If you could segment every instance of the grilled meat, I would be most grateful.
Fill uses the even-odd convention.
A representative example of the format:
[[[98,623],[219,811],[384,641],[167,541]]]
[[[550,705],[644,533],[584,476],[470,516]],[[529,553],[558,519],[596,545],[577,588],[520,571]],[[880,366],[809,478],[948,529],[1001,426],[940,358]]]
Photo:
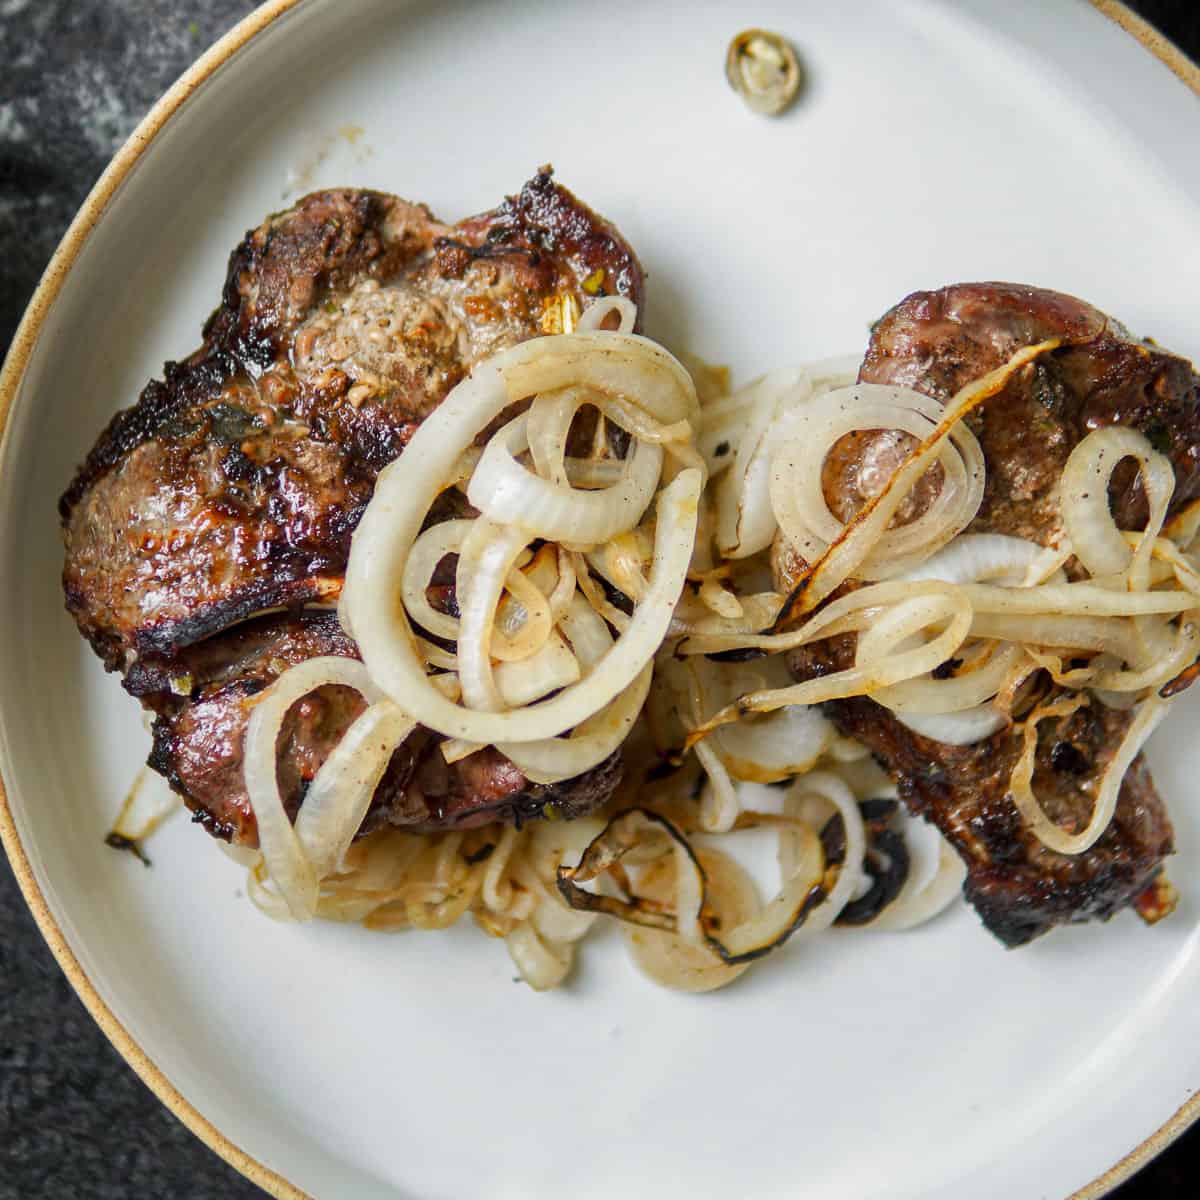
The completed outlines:
[[[312,194],[251,232],[232,256],[222,304],[206,325],[203,347],[146,388],[137,405],[115,416],[60,502],[67,550],[64,584],[69,609],[110,670],[144,653],[169,653],[269,607],[335,599],[352,535],[380,469],[398,455],[418,424],[479,359],[501,347],[556,329],[563,296],[578,304],[587,298],[583,285],[641,298],[641,271],[632,252],[607,225],[543,173],[499,209],[451,228],[436,221],[427,209],[379,193],[342,191]]]
[[[874,326],[859,381],[908,386],[944,402],[966,383],[1000,365],[1023,346],[1060,336],[1065,345],[1022,370],[1002,392],[967,417],[987,460],[985,499],[968,532],[1000,532],[1051,545],[1062,529],[1055,487],[1072,448],[1092,429],[1118,423],[1138,429],[1172,458],[1176,478],[1173,511],[1200,495],[1200,379],[1186,361],[1132,337],[1117,323],[1081,301],[1054,292],[1008,284],[963,284],[909,296]],[[935,823],[967,863],[966,894],[990,930],[1009,946],[1021,945],[1058,923],[1110,916],[1150,888],[1173,844],[1170,823],[1145,763],[1139,757],[1126,774],[1113,824],[1089,851],[1074,857],[1048,851],[1025,827],[1008,795],[1009,777],[1022,747],[1020,733],[1010,727],[969,748],[948,746],[917,735],[868,698],[829,703],[827,712],[842,731],[865,742],[894,777],[909,808]],[[1131,718],[1094,702],[1067,719],[1041,722],[1034,780],[1035,791],[1053,819],[1080,827],[1089,820],[1099,779]],[[822,485],[831,510],[846,521],[881,487],[912,443],[906,435],[866,432],[843,438],[826,460]],[[796,678],[812,678],[853,662],[855,639],[848,635],[794,653],[791,665]],[[1137,529],[1146,519],[1145,497],[1130,462],[1116,471],[1109,493],[1120,526]],[[775,563],[780,588],[791,589],[807,566],[785,547],[776,546]],[[929,500],[917,497],[908,518],[917,515]]]
[[[335,612],[308,611],[259,617],[181,651],[167,664],[151,661],[133,665],[124,685],[156,714],[150,765],[166,777],[204,825],[216,836],[244,843],[256,840],[254,821],[242,774],[242,742],[253,699],[289,666],[319,655],[358,657],[354,642],[342,631]],[[530,784],[513,764],[489,746],[450,765],[443,760],[439,736],[419,728],[396,751],[373,799],[361,832],[392,824],[415,832],[475,826],[499,819],[518,823],[544,815],[547,808],[565,818],[582,815],[604,801],[620,780],[620,754],[577,779],[550,786]],[[316,690],[289,710],[279,740],[279,784],[289,815],[295,817],[309,783],[365,704],[355,690],[331,685]]]
[[[311,194],[250,232],[232,255],[221,304],[205,325],[202,347],[147,386],[136,405],[115,416],[59,502],[66,546],[64,586],[68,610],[108,668],[126,672],[126,687],[157,715],[151,765],[163,772],[213,833],[253,845],[257,836],[239,772],[248,701],[288,664],[319,653],[357,654],[331,617],[303,612],[305,605],[330,606],[340,593],[352,536],[382,468],[400,453],[420,422],[475,363],[495,350],[562,327],[565,305],[578,312],[592,295],[622,293],[641,305],[643,277],[635,255],[614,229],[553,180],[547,168],[496,209],[450,227],[423,207],[382,193],[343,189]],[[446,769],[432,735],[420,729],[399,749],[381,785],[367,825],[389,822],[425,829],[537,815],[547,803],[571,816],[604,801],[619,779],[619,760],[553,789],[533,787],[509,761],[489,749]],[[280,782],[290,812],[298,808],[308,781],[362,705],[348,689],[326,688],[294,707],[280,743]]]

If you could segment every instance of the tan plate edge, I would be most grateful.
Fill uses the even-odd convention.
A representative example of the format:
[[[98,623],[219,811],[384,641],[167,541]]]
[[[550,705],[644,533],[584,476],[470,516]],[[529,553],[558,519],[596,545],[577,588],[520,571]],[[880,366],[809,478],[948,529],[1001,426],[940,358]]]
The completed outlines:
[[[28,306],[0,372],[0,440],[5,435],[9,412],[43,322],[88,238],[116,191],[161,129],[203,83],[247,43],[303,0],[268,0],[213,45],[156,103],[113,159],[88,196],[56,250]],[[87,1009],[118,1052],[173,1115],[225,1161],[273,1197],[283,1200],[314,1200],[309,1195],[243,1151],[207,1120],[151,1061],[98,994],[51,913],[18,836],[3,781],[0,776],[0,838],[23,895],[50,950]],[[1099,1200],[1182,1134],[1200,1115],[1200,1091],[1196,1092],[1158,1130],[1094,1180],[1066,1200]],[[1120,0],[1088,0],[1102,14],[1124,29],[1200,97],[1200,66]]]
[[[302,0],[268,0],[217,41],[173,84],[144,117],[97,181],[62,239],[42,277],[19,326],[0,372],[0,440],[6,432],[9,413],[39,332],[70,271],[114,195],[156,136],[196,90],[251,40],[299,4]],[[18,836],[3,781],[0,777],[0,839],[27,904],[54,957],[96,1023],[133,1070],[175,1117],[233,1168],[278,1200],[313,1200],[309,1195],[241,1149],[201,1114],[149,1058],[102,999],[65,939],[42,893]]]

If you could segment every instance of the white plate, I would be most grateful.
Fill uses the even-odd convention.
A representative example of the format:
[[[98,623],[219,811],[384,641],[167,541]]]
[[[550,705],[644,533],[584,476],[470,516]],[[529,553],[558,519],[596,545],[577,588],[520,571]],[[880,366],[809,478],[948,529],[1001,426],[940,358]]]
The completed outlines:
[[[394,939],[336,926],[278,927],[259,916],[243,895],[240,872],[181,819],[153,842],[153,872],[99,841],[148,746],[137,709],[84,647],[61,608],[55,499],[99,429],[170,358],[188,352],[219,293],[227,254],[245,229],[301,189],[349,181],[423,199],[449,219],[488,207],[551,159],[561,180],[618,223],[649,269],[650,331],[745,373],[863,346],[869,321],[911,289],[966,279],[1012,278],[1075,292],[1171,347],[1200,358],[1195,302],[1200,272],[1200,114],[1195,97],[1139,44],[1082,1],[718,5],[678,2],[452,4],[310,0],[270,23],[178,111],[144,153],[95,227],[43,323],[8,420],[0,479],[0,686],[4,769],[12,820],[58,948],[101,1017],[106,1004],[149,1059],[136,1065],[215,1146],[277,1191],[332,1197],[964,1197],[1062,1196],[1105,1172],[1173,1116],[1200,1081],[1200,826],[1195,803],[1197,701],[1184,701],[1150,754],[1178,828],[1179,913],[1151,930],[1126,913],[1107,926],[1064,930],[1007,954],[963,907],[910,935],[846,934],[784,954],[725,993],[696,998],[658,991],[638,976],[611,935],[586,942],[576,984],[549,996],[515,985],[504,947],[470,928]],[[780,121],[752,117],[725,87],[721,60],[730,35],[751,22],[790,34],[810,71],[805,101]]]

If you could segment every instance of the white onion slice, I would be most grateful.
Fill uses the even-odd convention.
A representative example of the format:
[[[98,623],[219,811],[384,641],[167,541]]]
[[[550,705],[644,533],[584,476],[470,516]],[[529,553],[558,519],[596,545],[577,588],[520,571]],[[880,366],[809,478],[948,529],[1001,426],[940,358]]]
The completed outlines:
[[[541,938],[531,922],[525,921],[515,927],[505,938],[507,949],[522,978],[536,991],[548,990],[561,984],[569,973],[573,962],[574,950],[570,944],[548,942]]]
[[[396,748],[415,729],[415,723],[388,699],[382,698],[369,706],[348,729],[320,768],[305,796],[294,825],[296,836],[318,880],[341,867],[344,856],[364,820],[375,792]]]
[[[971,745],[990,737],[1008,724],[1008,718],[992,704],[984,703],[963,710],[941,713],[897,712],[893,714],[901,723],[921,736],[947,745],[962,746]]]
[[[900,894],[871,921],[865,925],[866,929],[878,931],[897,931],[908,930],[926,922],[943,911],[959,896],[966,877],[966,867],[952,847],[936,831],[932,831],[937,840],[935,872],[928,881],[910,879],[901,890]],[[918,823],[912,820],[909,827]]]
[[[1195,598],[1186,591],[1125,592],[1113,590],[1088,581],[1074,583],[1044,584],[1028,588],[999,587],[987,584],[959,584],[959,589],[977,614],[1003,613],[1010,614],[1061,614],[1080,617],[1110,616],[1115,617],[1178,613],[1195,606]]]
[[[474,522],[462,543],[456,574],[456,595],[460,612],[457,654],[463,702],[469,707],[492,712],[503,710],[505,705],[495,681],[491,658],[491,639],[495,616],[507,577],[530,539],[529,533],[519,526],[506,526],[481,518]]]
[[[578,682],[582,676],[580,664],[575,655],[557,633],[552,633],[545,643],[526,659],[499,663],[495,669],[494,677],[503,705],[509,708],[517,708],[541,699],[550,693]]]
[[[732,829],[741,810],[740,799],[727,769],[713,746],[708,742],[700,742],[693,748],[697,758],[707,777],[700,795],[699,824],[701,831],[709,833],[723,833]]]
[[[610,488],[585,491],[545,480],[517,462],[515,455],[527,449],[526,418],[521,415],[491,438],[468,486],[468,500],[496,524],[522,527],[530,534],[574,547],[605,542],[635,527],[652,499],[661,473],[663,448],[643,441],[636,442],[619,482]]]
[[[1163,523],[1174,487],[1174,473],[1169,459],[1153,450],[1143,434],[1129,427],[1113,426],[1091,431],[1073,450],[1063,470],[1061,485],[1061,505],[1063,521],[1077,558],[1094,578],[1132,571],[1131,586],[1145,588],[1145,582],[1134,582],[1134,577],[1145,571],[1152,545]],[[1136,551],[1131,550],[1113,518],[1109,502],[1109,482],[1118,463],[1129,456],[1137,461],[1150,507],[1150,521]]]
[[[791,620],[815,609],[866,560],[879,542],[906,497],[935,460],[941,458],[943,445],[959,428],[964,415],[1003,389],[1013,374],[1044,353],[1059,346],[1061,339],[1051,339],[1019,350],[1004,365],[963,387],[943,409],[937,425],[891,476],[883,491],[867,502],[810,569],[793,594],[785,611]],[[931,540],[914,559],[903,559],[890,563],[890,569],[899,571],[911,568],[948,539],[945,528],[939,532],[942,542]],[[969,473],[972,488],[983,483],[973,469]],[[956,513],[950,528],[957,525],[955,532],[966,526],[957,524],[963,513]],[[901,533],[916,521],[893,532]],[[982,457],[978,469],[982,473]]]
[[[962,652],[963,664],[949,678],[920,677],[872,692],[872,698],[897,714],[953,714],[988,702],[999,692],[1023,658],[1025,652],[1021,645],[1012,642],[996,646],[987,643],[976,643],[980,653],[972,655],[967,651]]]
[[[867,383],[831,391],[801,406],[780,422],[770,473],[770,502],[784,536],[808,562],[815,562],[843,533],[846,527],[830,511],[823,492],[822,471],[825,458],[834,445],[848,433],[870,430],[902,430],[920,441],[933,433],[943,412],[939,402],[909,389]],[[978,442],[966,426],[957,424],[939,444],[930,459],[942,464],[943,484],[927,510],[905,525],[884,529],[857,568],[862,578],[885,578],[903,571],[950,541],[974,518],[983,497],[984,461]]]
[[[816,907],[794,937],[796,941],[808,940],[832,926],[837,917],[858,891],[863,877],[863,865],[866,849],[866,834],[860,809],[852,790],[842,779],[828,771],[814,771],[797,779],[785,797],[784,811],[790,815],[802,816],[808,803],[814,796],[833,808],[842,816],[845,839],[845,854],[836,882],[823,903]],[[760,919],[764,919],[773,905],[784,901],[791,883],[804,875],[794,876],[789,881],[785,872],[784,886],[779,896],[769,905]],[[730,934],[729,948],[734,950],[734,942],[740,931],[736,930]],[[781,846],[795,834],[781,832]]]
[[[1111,822],[1118,802],[1120,789],[1128,767],[1166,713],[1169,705],[1157,699],[1149,699],[1142,703],[1107,765],[1096,793],[1093,811],[1086,827],[1078,833],[1069,833],[1048,816],[1031,788],[1038,742],[1036,728],[1038,721],[1044,717],[1069,714],[1086,701],[1086,697],[1080,695],[1042,706],[1031,715],[1025,724],[1023,752],[1011,776],[1010,794],[1018,810],[1032,831],[1045,846],[1063,855],[1083,854],[1100,838]]]
[[[633,332],[637,316],[637,306],[626,297],[614,295],[593,300],[583,312],[576,324],[576,332],[582,333],[604,330],[606,320],[614,313],[618,314],[619,324],[615,332],[629,334]]]
[[[244,774],[247,791],[258,829],[259,843],[267,872],[295,920],[309,920],[316,911],[319,879],[286,813],[277,780],[276,745],[286,715],[291,706],[316,689],[333,684],[354,688],[371,703],[382,697],[362,662],[336,656],[319,656],[292,666],[254,700],[244,739]]]
[[[1044,561],[1045,548],[1027,539],[990,533],[986,534],[963,534],[926,561],[904,572],[900,577],[905,580],[938,580],[953,584],[976,583],[990,580],[1003,585],[1018,586],[1024,583],[1030,569]]]
[[[395,606],[386,602],[385,579],[396,577],[394,565],[379,560],[394,530],[369,529],[353,595],[355,628],[361,650],[375,680],[389,695],[404,697],[404,706],[420,723],[445,735],[483,743],[528,742],[558,736],[599,710],[633,682],[661,644],[684,583],[693,547],[702,479],[698,470],[682,470],[658,498],[654,561],[646,597],[637,607],[625,633],[580,682],[534,707],[502,713],[470,710],[449,702],[431,683],[406,630],[397,631]],[[411,457],[411,445],[398,463]],[[352,549],[351,574],[356,569]],[[379,513],[388,514],[386,503]]]
[[[497,749],[512,761],[533,782],[546,784],[576,777],[605,761],[626,739],[642,708],[652,680],[653,664],[648,662],[633,683],[602,709],[579,724],[567,738],[554,738],[522,743],[497,743]]]
[[[813,392],[811,382],[804,368],[790,368],[772,372],[756,380],[740,391],[733,400],[743,406],[736,430],[731,430],[730,448],[724,457],[729,458],[729,467],[715,487],[716,542],[719,549],[726,558],[746,557],[765,549],[774,535],[776,525],[769,494],[769,432],[780,413],[807,401]]]
[[[654,982],[677,991],[700,993],[726,986],[749,968],[750,962],[728,966],[706,946],[698,946],[670,932],[627,924],[622,931],[635,965]],[[710,847],[703,847],[696,850],[697,859],[705,874],[705,894],[710,909],[723,926],[742,924],[751,919],[761,905],[752,879],[732,858]],[[647,867],[638,878],[638,895],[668,905],[675,897],[677,860],[673,856],[661,858]]]
[[[434,635],[451,640],[458,640],[459,619],[435,609],[428,602],[427,589],[434,571],[448,554],[457,553],[474,522],[468,519],[455,519],[436,524],[424,531],[416,540],[404,565],[401,592],[404,604],[412,620]]]
[[[587,395],[582,389],[570,387],[536,396],[526,414],[526,431],[527,443],[534,466],[541,475],[555,485],[567,486],[566,451],[571,425],[580,407],[587,403]]]

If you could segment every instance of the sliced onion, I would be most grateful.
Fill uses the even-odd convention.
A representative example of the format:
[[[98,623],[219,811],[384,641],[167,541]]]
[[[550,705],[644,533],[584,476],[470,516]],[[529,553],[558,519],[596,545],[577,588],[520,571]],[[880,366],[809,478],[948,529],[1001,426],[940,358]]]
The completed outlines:
[[[458,637],[459,619],[433,608],[428,601],[427,591],[433,573],[448,554],[457,553],[474,523],[467,519],[456,519],[435,524],[423,532],[416,540],[404,565],[401,592],[404,604],[412,620],[436,636],[452,640]]]
[[[631,334],[636,324],[637,312],[636,305],[626,297],[614,295],[594,299],[583,312],[576,324],[576,332],[582,333],[600,331],[605,331],[605,321],[615,312],[619,317],[619,326],[614,332]]]
[[[377,788],[397,747],[415,729],[415,723],[388,699],[382,698],[369,706],[351,725],[320,768],[305,796],[294,825],[295,834],[318,880],[341,867],[344,856],[362,824]]]
[[[551,634],[554,623],[552,610],[548,598],[523,570],[511,570],[503,584],[508,593],[498,604],[489,644],[489,651],[492,657],[502,662],[515,663],[527,658],[543,647]]]
[[[723,833],[732,829],[741,811],[739,796],[724,762],[710,743],[700,742],[694,748],[697,759],[705,773],[706,779],[701,791],[699,813],[699,826],[701,831],[709,833]]]
[[[526,415],[526,441],[534,465],[539,474],[552,483],[561,487],[567,485],[566,452],[570,428],[579,409],[588,402],[588,393],[577,387],[567,387],[536,396]]]
[[[798,583],[781,614],[781,620],[789,621],[813,610],[858,569],[884,534],[904,499],[934,461],[940,457],[942,444],[950,437],[966,414],[1005,387],[1013,374],[1042,354],[1057,347],[1062,339],[1051,339],[1019,350],[1003,366],[968,384],[955,395],[942,411],[938,424],[892,475],[883,491],[867,502]],[[909,569],[914,563],[900,561],[904,564],[892,563],[893,569]],[[927,546],[930,553],[938,547],[934,541]]]
[[[880,931],[898,931],[910,929],[926,922],[943,911],[959,896],[966,877],[966,867],[950,845],[938,834],[936,870],[929,881],[915,881],[910,877],[896,899],[867,924],[866,929]]]
[[[750,963],[728,966],[706,946],[697,946],[669,932],[626,924],[623,931],[632,959],[639,969],[654,982],[677,991],[697,993],[710,991],[727,985],[747,970]],[[747,923],[761,906],[752,879],[732,858],[708,847],[697,849],[697,859],[705,877],[707,903],[723,928]],[[665,857],[645,868],[638,880],[638,894],[648,900],[667,905],[673,900],[676,888],[676,863],[673,857]]]
[[[1025,655],[1024,647],[1015,643],[1008,643],[992,648],[983,642],[983,652],[973,657],[947,678],[921,677],[875,691],[871,697],[897,714],[953,714],[983,704],[997,695]]]
[[[503,705],[508,708],[517,708],[534,702],[581,679],[582,672],[576,656],[557,633],[552,633],[545,643],[527,659],[499,663],[494,672],[495,682]]]
[[[938,580],[955,584],[974,583],[991,580],[1003,585],[1016,586],[1024,583],[1030,570],[1045,562],[1046,548],[1026,539],[991,533],[959,535],[953,542],[925,561],[903,573],[901,577],[906,580]]]
[[[143,767],[139,771],[132,786],[126,796],[117,818],[105,840],[117,839],[118,848],[136,848],[137,844],[152,834],[168,816],[181,810],[181,800],[158,775],[149,775],[149,768]],[[227,843],[218,843],[225,849]]]
[[[651,556],[644,544],[640,529],[616,537],[586,556],[588,564],[604,579],[635,603],[639,602],[645,594],[646,586],[643,564]]]
[[[1032,789],[1037,747],[1037,723],[1046,717],[1067,715],[1088,701],[1086,696],[1078,695],[1039,706],[1026,721],[1022,754],[1013,770],[1010,782],[1010,794],[1018,810],[1033,833],[1048,848],[1066,856],[1082,854],[1092,847],[1111,823],[1118,802],[1120,789],[1128,768],[1166,712],[1169,705],[1155,698],[1143,701],[1106,766],[1096,793],[1094,808],[1087,827],[1072,835],[1047,815]]]
[[[813,767],[835,736],[833,727],[815,706],[789,705],[770,713],[753,716],[716,730],[711,740],[712,752],[719,755],[720,763],[732,778],[745,782],[774,783],[803,773]],[[693,657],[687,660],[679,677],[688,684],[688,703],[695,726],[742,694],[785,684],[789,673],[781,657],[743,664],[718,664]],[[735,815],[741,808],[724,803],[721,810]],[[708,770],[707,757],[702,755],[701,742],[694,748]],[[722,785],[714,780],[716,791],[722,792]]]
[[[808,562],[816,561],[842,534],[846,527],[830,511],[823,492],[822,469],[827,454],[842,437],[852,432],[877,429],[905,431],[919,441],[934,432],[943,411],[940,403],[910,389],[862,383],[832,391],[798,408],[779,428],[779,441],[771,466],[770,501],[784,536]],[[983,497],[984,465],[982,452],[973,434],[963,425],[957,425],[939,443],[931,460],[941,463],[944,484],[926,512],[903,526],[884,529],[857,567],[862,578],[884,578],[901,572],[947,543],[974,518]]]
[[[1198,531],[1200,531],[1200,499],[1195,499],[1182,507],[1165,525],[1163,531],[1166,537],[1176,544],[1185,552],[1191,552]]]
[[[605,761],[624,743],[643,705],[651,683],[653,666],[648,662],[632,684],[601,710],[580,723],[567,738],[554,738],[522,743],[497,743],[497,749],[512,761],[532,782],[547,784],[576,777]]]
[[[1128,427],[1112,426],[1092,431],[1075,446],[1064,468],[1061,484],[1061,508],[1064,525],[1078,559],[1093,577],[1115,575],[1130,571],[1131,587],[1144,588],[1146,582],[1135,582],[1145,572],[1153,542],[1162,526],[1174,487],[1174,473],[1169,459],[1153,450],[1143,434]],[[1109,482],[1118,463],[1129,456],[1137,461],[1150,508],[1150,521],[1136,551],[1131,551],[1112,516],[1109,500]]]
[[[843,909],[855,895],[863,879],[863,865],[866,849],[866,833],[857,800],[848,785],[832,772],[814,771],[796,780],[785,799],[784,813],[802,815],[814,798],[833,808],[842,818],[845,837],[845,854],[833,887],[828,892],[825,902],[817,907],[800,933],[800,940],[806,940],[832,926]],[[782,901],[789,888],[786,871],[784,889],[774,903]],[[785,843],[790,835],[785,833],[781,835],[781,845]]]
[[[524,742],[555,737],[586,719],[631,685],[662,642],[684,582],[693,546],[701,480],[699,471],[682,471],[659,496],[654,563],[645,600],[638,605],[625,633],[580,682],[534,707],[504,713],[468,710],[450,702],[432,684],[409,638],[395,629],[395,608],[379,602],[383,579],[395,569],[373,557],[382,548],[368,540],[355,593],[355,627],[362,652],[381,688],[404,697],[405,708],[422,724],[444,735],[483,743]],[[411,445],[398,463],[410,457]],[[385,572],[378,580],[372,573],[377,570]]]
[[[569,456],[564,461],[565,481],[574,489],[606,489],[620,483],[626,469],[624,460],[607,458],[603,459],[584,459]]]
[[[871,641],[863,663],[785,688],[751,692],[717,713],[689,736],[688,745],[693,744],[720,726],[729,724],[747,713],[769,713],[788,704],[820,704],[850,696],[870,695],[872,691],[924,674],[953,656],[971,628],[971,608],[954,587],[923,596],[924,604],[911,604],[896,617],[879,619],[868,631],[882,639],[881,628],[898,643],[937,622],[946,622],[946,628],[922,647],[882,655],[879,660],[871,660]],[[830,605],[821,616],[825,617],[846,601],[865,606],[858,593],[853,593]],[[937,583],[909,584],[915,588],[937,588]]]
[[[971,745],[990,737],[1009,723],[1009,718],[992,704],[984,703],[963,710],[940,713],[894,712],[895,717],[904,725],[921,736],[947,745],[962,746]]]
[[[643,515],[655,491],[661,471],[663,448],[639,440],[628,459],[620,482],[611,488],[587,491],[553,483],[533,473],[516,461],[515,455],[527,448],[526,418],[521,415],[490,439],[468,487],[468,498],[475,507],[498,524],[519,526],[533,535],[577,547],[604,542],[633,528]]]
[[[1118,618],[1057,615],[1000,613],[975,613],[971,625],[971,636],[1017,642],[1027,645],[1091,651],[1109,651],[1125,661],[1131,652],[1128,623]]]
[[[340,613],[352,629],[373,677],[406,708],[414,698],[425,711],[415,714],[421,722],[449,736],[479,741],[530,740],[556,735],[601,707],[636,676],[653,651],[642,643],[662,617],[655,604],[654,618],[644,615],[635,645],[638,655],[621,654],[622,670],[599,673],[590,685],[587,680],[527,714],[515,737],[511,719],[491,720],[488,713],[465,718],[465,710],[432,695],[405,616],[396,605],[406,559],[427,512],[465,447],[509,405],[536,394],[575,384],[636,399],[642,408],[660,422],[698,421],[699,410],[692,382],[678,362],[654,343],[640,337],[608,333],[586,333],[537,338],[501,352],[480,364],[420,426],[405,452],[380,473],[375,493],[354,535]],[[693,537],[700,477],[684,470],[674,482],[695,493],[684,511],[674,502],[667,506],[677,519],[659,523],[673,531],[676,546]],[[615,677],[612,695],[593,695]],[[668,577],[659,572],[660,603]],[[580,702],[579,687],[588,703],[598,700],[590,710]]]
[[[506,662],[526,657],[544,642],[555,620],[555,604],[565,605],[563,580],[560,572],[553,597],[544,596],[533,577],[513,569],[503,582],[511,597],[500,602],[501,619],[491,630],[490,650],[491,656]],[[402,594],[407,611],[415,622],[437,636],[456,641],[459,636],[459,618],[437,611],[428,603],[427,590],[433,573],[446,555],[459,552],[477,522],[468,518],[437,523],[424,531],[414,544],[403,573]],[[458,663],[455,655],[422,639],[421,648],[426,661],[443,669],[458,670]],[[512,628],[513,614],[522,617],[519,629]],[[567,573],[572,573],[568,560]],[[573,591],[573,576],[569,585]]]
[[[317,907],[318,877],[285,810],[277,779],[277,743],[285,717],[291,706],[316,689],[330,685],[347,686],[360,692],[370,703],[382,698],[362,662],[337,656],[319,656],[294,665],[254,700],[244,740],[244,776],[250,803],[258,829],[259,843],[267,873],[295,920],[310,920]]]
[[[977,613],[1034,614],[1060,613],[1075,616],[1112,616],[1117,617],[1184,612],[1195,605],[1195,598],[1187,591],[1119,592],[1100,586],[1093,582],[1044,584],[1028,588],[1012,588],[981,584],[960,584],[960,591]]]
[[[696,446],[704,458],[710,479],[714,479],[734,463],[734,447],[749,416],[751,405],[751,397],[745,388],[733,395],[724,395],[703,404],[703,424]]]
[[[536,991],[548,990],[561,984],[569,973],[573,963],[574,951],[570,944],[554,943],[542,939],[530,922],[526,921],[516,926],[505,939],[507,949],[522,978]]]
[[[579,910],[609,914],[635,924],[671,932],[696,945],[707,945],[726,965],[744,964],[766,955],[793,935],[821,905],[828,895],[822,882],[796,876],[786,882],[780,895],[752,918],[718,937],[712,932],[712,914],[707,903],[704,874],[692,848],[677,827],[660,815],[641,809],[630,809],[611,820],[602,834],[589,845],[576,866],[560,865],[557,873],[558,887],[568,904]],[[666,836],[673,847],[676,871],[675,912],[670,912],[637,898],[628,900],[585,891],[579,885],[596,879],[647,840]]]
[[[737,395],[744,406],[728,452],[729,467],[715,487],[717,547],[726,558],[744,557],[766,549],[774,535],[776,525],[769,494],[769,430],[781,413],[806,401],[812,396],[812,384],[804,368],[791,368],[773,372],[754,381]]]
[[[457,567],[456,594],[460,612],[457,657],[463,702],[471,708],[493,712],[503,710],[505,705],[495,681],[491,658],[491,639],[495,616],[507,577],[531,537],[521,526],[503,526],[482,518],[475,521],[463,541]]]

